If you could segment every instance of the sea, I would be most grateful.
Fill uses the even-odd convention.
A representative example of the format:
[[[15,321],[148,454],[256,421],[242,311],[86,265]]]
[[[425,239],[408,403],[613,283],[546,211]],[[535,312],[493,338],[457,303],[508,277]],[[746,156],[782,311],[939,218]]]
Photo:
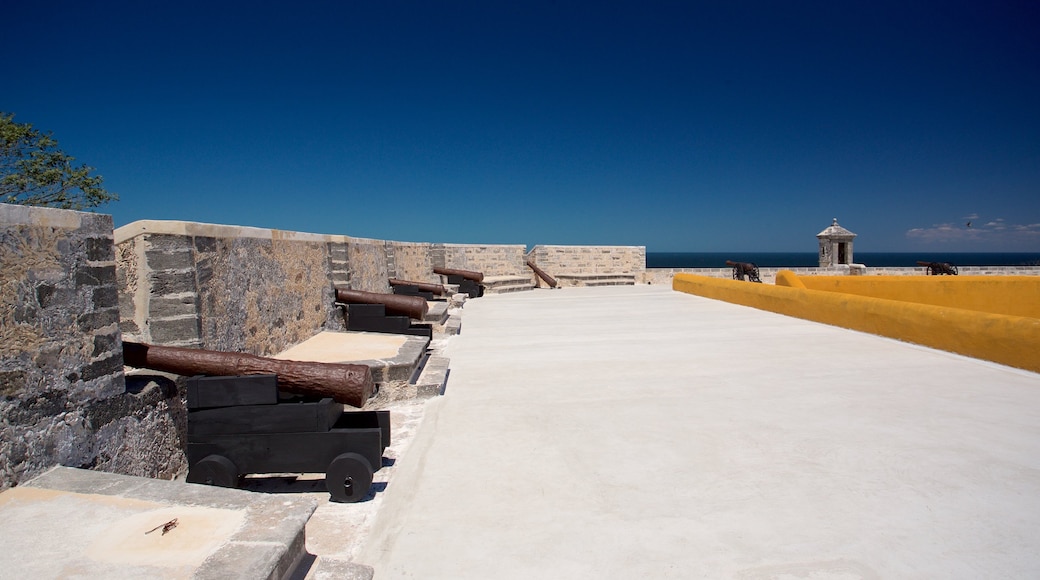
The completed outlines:
[[[646,252],[646,268],[725,268],[727,260],[738,262],[751,262],[760,267],[817,267],[819,263],[817,252],[732,252],[726,253],[704,252]],[[853,256],[853,262],[871,267],[917,267],[917,261],[936,262],[945,262],[958,266],[1040,266],[1040,253],[949,253],[927,252],[901,253],[855,252]]]

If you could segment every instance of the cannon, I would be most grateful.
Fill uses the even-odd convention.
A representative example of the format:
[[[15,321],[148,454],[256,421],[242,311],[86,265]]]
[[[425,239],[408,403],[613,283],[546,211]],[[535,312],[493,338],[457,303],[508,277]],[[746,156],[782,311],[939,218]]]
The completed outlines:
[[[539,278],[552,288],[556,288],[558,284],[557,280],[551,276],[532,262],[528,260],[526,261],[526,265],[531,268],[538,278]]]
[[[337,288],[335,292],[336,300],[345,304],[359,304],[372,305],[379,304],[384,306],[387,315],[407,316],[414,319],[421,320],[425,317],[428,311],[428,305],[425,299],[415,296],[411,296],[363,291]]]
[[[916,261],[917,265],[926,268],[928,275],[958,275],[958,271],[957,266],[947,262],[938,262]]]
[[[155,345],[123,341],[124,365],[171,373],[190,377],[198,375],[217,376],[266,375],[272,374],[278,376],[278,388],[286,392],[319,397],[328,397],[338,402],[361,408],[375,391],[371,370],[367,365],[279,360],[247,354]]]
[[[761,283],[759,275],[759,270],[756,264],[743,262],[736,262],[728,260],[725,263],[733,269],[732,274],[733,279],[743,281],[747,277],[749,281]]]
[[[391,294],[343,289],[335,289],[336,300],[345,305],[345,313],[347,330],[379,332],[422,336],[432,338],[433,331],[431,324],[412,323],[412,319],[423,320],[428,312],[428,304],[424,297],[399,294]]]
[[[433,270],[437,274],[445,276],[457,276],[479,283],[483,281],[484,277],[483,273],[474,271],[439,267],[434,267]]]
[[[187,482],[237,488],[241,476],[248,474],[297,473],[325,473],[325,487],[335,502],[356,502],[369,496],[374,472],[382,468],[382,454],[391,441],[389,411],[343,411],[343,405],[327,397],[288,396],[278,391],[283,377],[272,375],[193,377],[187,381],[187,443],[185,451],[188,462]]]
[[[405,288],[414,287],[417,291],[429,293],[433,296],[442,296],[446,294],[447,290],[443,285],[431,283],[423,282],[402,280],[394,278],[387,280],[396,293],[398,288]]]
[[[467,294],[472,298],[476,298],[482,296],[484,292],[484,287],[481,283],[484,278],[483,273],[473,271],[439,267],[434,267],[433,271],[438,274],[446,277],[449,284],[455,284],[459,286],[459,291]]]

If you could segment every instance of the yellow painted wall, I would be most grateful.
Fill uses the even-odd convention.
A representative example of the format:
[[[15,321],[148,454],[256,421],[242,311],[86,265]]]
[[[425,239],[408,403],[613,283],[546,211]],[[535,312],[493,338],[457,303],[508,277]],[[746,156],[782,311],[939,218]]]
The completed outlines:
[[[807,288],[810,277],[794,278],[805,284],[806,288],[751,283],[686,274],[677,274],[673,279],[674,290],[757,308],[764,310],[875,334],[1004,364],[1040,373],[1040,318],[988,313],[971,310]]]
[[[1040,277],[1024,276],[798,276],[788,271],[781,271],[788,274],[782,277],[778,274],[776,284],[794,287],[794,281],[800,282],[803,287],[808,289],[835,292],[940,306],[944,306],[1007,315],[1040,318]]]

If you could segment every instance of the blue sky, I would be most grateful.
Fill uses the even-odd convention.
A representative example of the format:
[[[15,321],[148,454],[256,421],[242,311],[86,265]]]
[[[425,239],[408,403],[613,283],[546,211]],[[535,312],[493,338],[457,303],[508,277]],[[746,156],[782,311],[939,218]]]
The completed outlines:
[[[410,241],[476,243],[645,245],[649,251],[816,251],[815,236],[835,218],[857,234],[857,251],[1040,251],[1040,5],[1030,1],[974,1],[578,2],[339,1],[335,2],[18,2],[4,7],[6,63],[0,77],[0,109],[55,135],[64,150],[94,168],[121,200],[99,209],[112,214],[117,227],[139,219],[174,219]]]

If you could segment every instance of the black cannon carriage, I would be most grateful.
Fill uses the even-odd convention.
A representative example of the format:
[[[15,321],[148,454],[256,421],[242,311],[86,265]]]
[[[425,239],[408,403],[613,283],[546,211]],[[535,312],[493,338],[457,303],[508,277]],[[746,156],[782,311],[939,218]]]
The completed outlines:
[[[383,452],[390,442],[390,411],[343,411],[343,405],[331,399],[278,393],[276,374],[229,377],[194,377],[188,380],[187,482],[236,488],[242,475],[273,473],[324,473],[326,486],[334,501],[355,502],[364,499],[370,491],[374,472],[381,468]]]

